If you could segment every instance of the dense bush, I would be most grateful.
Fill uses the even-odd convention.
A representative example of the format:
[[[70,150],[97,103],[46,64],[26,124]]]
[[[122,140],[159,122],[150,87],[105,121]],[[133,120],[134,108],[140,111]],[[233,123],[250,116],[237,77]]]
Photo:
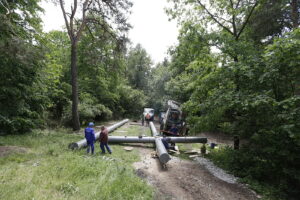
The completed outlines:
[[[44,98],[42,95],[37,73],[39,68],[41,68],[43,56],[38,40],[35,34],[39,31],[39,23],[38,12],[40,8],[35,0],[34,0],[29,4],[23,1],[16,2],[12,1],[7,2],[8,7],[17,11],[10,15],[7,14],[7,10],[2,6],[0,6],[0,66],[1,70],[0,75],[0,134],[21,134],[35,127],[43,124],[42,117],[43,108],[45,104]]]
[[[102,104],[98,103],[96,98],[91,95],[92,94],[87,93],[83,93],[80,95],[79,112],[80,118],[80,122],[82,125],[86,124],[90,121],[94,121],[98,118],[103,119],[101,120],[110,119],[112,116],[112,111],[108,108]],[[66,106],[63,113],[62,122],[65,125],[71,126],[72,120],[72,116],[70,111],[71,109],[71,102],[69,102],[68,106]]]
[[[119,101],[119,109],[116,113],[116,114],[120,114],[119,117],[121,116],[124,117],[131,117],[136,118],[140,116],[146,103],[146,98],[143,92],[139,90],[131,88],[130,86],[122,85],[118,88],[120,96]]]
[[[296,30],[275,41],[266,47],[264,54],[258,58],[249,58],[226,68],[219,68],[212,73],[199,77],[197,88],[192,95],[190,100],[185,104],[185,108],[190,111],[189,121],[195,124],[195,129],[209,131],[216,130],[236,135],[247,140],[247,144],[239,151],[234,151],[227,149],[223,152],[215,153],[212,157],[221,165],[241,177],[272,188],[269,192],[277,199],[295,199],[299,196],[300,180],[300,105],[299,87],[300,79],[300,56],[299,52],[300,40],[300,29]],[[201,98],[200,104],[195,97]]]

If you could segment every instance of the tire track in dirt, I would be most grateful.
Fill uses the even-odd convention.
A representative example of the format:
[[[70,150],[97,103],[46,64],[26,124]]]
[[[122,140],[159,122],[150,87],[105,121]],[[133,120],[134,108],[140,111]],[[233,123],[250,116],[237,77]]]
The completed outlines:
[[[205,166],[198,162],[186,160],[183,160],[177,157],[171,156],[171,160],[167,163],[166,168],[163,168],[157,158],[153,158],[151,154],[154,150],[147,148],[138,147],[139,152],[141,157],[141,161],[134,163],[134,167],[136,170],[137,175],[144,179],[155,188],[155,199],[160,200],[170,199],[175,200],[192,200],[196,199],[211,200],[254,200],[258,199],[256,193],[239,183],[229,183],[222,180],[213,175]],[[147,127],[142,127],[144,133]]]

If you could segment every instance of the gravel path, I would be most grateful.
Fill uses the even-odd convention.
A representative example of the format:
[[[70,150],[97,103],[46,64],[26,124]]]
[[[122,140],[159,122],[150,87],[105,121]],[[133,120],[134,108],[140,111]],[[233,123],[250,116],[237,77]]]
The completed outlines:
[[[227,173],[222,169],[216,166],[209,160],[205,158],[201,157],[196,157],[195,160],[197,162],[202,166],[203,166],[212,174],[216,177],[228,183],[235,184],[233,183],[237,183],[237,178],[232,175],[231,175]]]

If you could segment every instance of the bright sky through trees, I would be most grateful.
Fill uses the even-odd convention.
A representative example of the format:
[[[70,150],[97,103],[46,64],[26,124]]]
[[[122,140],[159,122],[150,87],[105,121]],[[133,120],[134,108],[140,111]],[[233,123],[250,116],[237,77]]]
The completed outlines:
[[[129,33],[129,37],[133,43],[133,45],[140,43],[147,51],[151,56],[152,60],[156,63],[162,61],[167,55],[167,51],[170,46],[174,45],[177,41],[178,29],[175,21],[168,21],[168,18],[163,9],[167,6],[167,2],[164,0],[133,0],[134,4],[132,8],[132,13],[129,20],[133,27]],[[45,14],[42,18],[44,23],[44,30],[49,31],[54,29],[57,30],[61,30],[64,25],[63,17],[59,6],[55,6],[51,3],[43,1],[41,5],[45,10]]]

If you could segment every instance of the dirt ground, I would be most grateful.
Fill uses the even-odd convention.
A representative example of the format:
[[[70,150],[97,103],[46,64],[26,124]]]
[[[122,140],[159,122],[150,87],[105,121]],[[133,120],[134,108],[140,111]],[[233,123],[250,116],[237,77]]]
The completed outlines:
[[[12,153],[23,153],[27,151],[27,149],[22,147],[12,146],[0,146],[0,157],[6,156]]]
[[[212,173],[203,165],[195,161],[183,160],[175,156],[171,156],[171,160],[167,163],[165,168],[161,166],[160,161],[156,158],[152,158],[153,149],[138,147],[142,160],[141,162],[134,163],[137,175],[145,179],[150,184],[154,186],[156,190],[155,199],[160,200],[166,199],[183,200],[203,199],[204,200],[252,200],[257,199],[260,197],[245,186],[239,183],[230,183],[220,179]],[[210,136],[212,140],[214,136]]]

